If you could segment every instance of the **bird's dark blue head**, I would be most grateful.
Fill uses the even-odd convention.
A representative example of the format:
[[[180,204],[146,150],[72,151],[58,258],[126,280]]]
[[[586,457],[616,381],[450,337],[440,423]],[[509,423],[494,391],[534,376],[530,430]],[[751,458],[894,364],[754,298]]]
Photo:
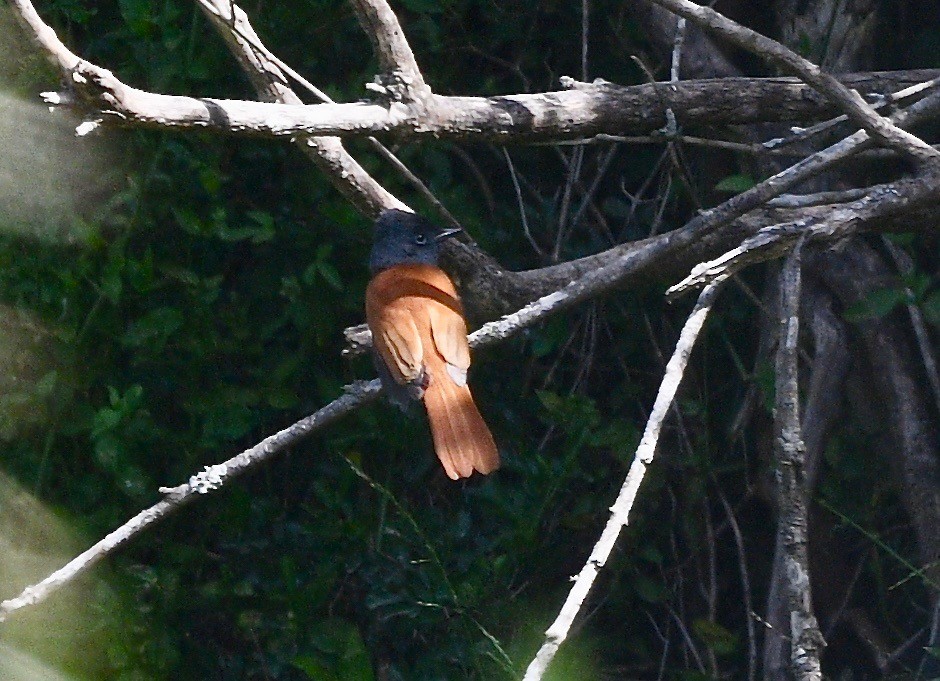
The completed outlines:
[[[370,269],[375,273],[393,266],[405,264],[418,264],[437,265],[441,246],[441,240],[459,231],[458,229],[443,230],[426,219],[413,213],[392,209],[382,211],[376,221],[373,245],[369,262]]]

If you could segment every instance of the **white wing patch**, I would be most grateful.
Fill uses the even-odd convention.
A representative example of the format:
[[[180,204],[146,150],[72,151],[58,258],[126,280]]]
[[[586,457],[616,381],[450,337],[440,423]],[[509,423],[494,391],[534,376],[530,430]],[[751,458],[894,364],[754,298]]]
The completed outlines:
[[[467,369],[458,367],[448,362],[446,364],[446,369],[448,374],[458,386],[462,387],[467,385]]]

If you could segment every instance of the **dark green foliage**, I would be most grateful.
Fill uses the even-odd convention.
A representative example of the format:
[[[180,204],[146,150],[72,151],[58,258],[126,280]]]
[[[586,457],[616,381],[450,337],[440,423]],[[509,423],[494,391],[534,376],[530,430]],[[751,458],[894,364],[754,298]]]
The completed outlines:
[[[504,454],[504,468],[490,479],[457,484],[443,478],[421,416],[408,419],[384,404],[365,409],[142,536],[94,574],[77,630],[83,652],[43,651],[48,661],[82,679],[509,679],[528,662],[602,527],[628,466],[687,305],[663,311],[661,281],[644,291],[613,296],[546,323],[476,358],[472,379],[479,403]],[[77,219],[84,236],[72,244],[11,235],[0,238],[0,300],[38,320],[42,368],[2,396],[3,468],[92,541],[158,499],[157,487],[178,483],[336,398],[345,382],[374,375],[369,360],[341,361],[342,328],[361,322],[370,227],[293,148],[272,142],[106,129],[116,154],[104,199]],[[739,678],[748,665],[737,549],[719,498],[729,498],[746,537],[755,609],[760,612],[773,538],[768,508],[753,490],[768,472],[758,444],[725,437],[750,384],[757,386],[757,420],[765,423],[773,376],[751,375],[757,322],[752,303],[736,289],[727,294],[680,393],[681,418],[671,421],[624,538],[588,607],[591,616],[560,654],[552,672],[554,679],[656,678],[661,660],[669,679],[706,679],[714,669]],[[580,76],[580,4],[406,0],[397,8],[429,81],[442,93],[487,94],[556,87],[558,75]],[[39,7],[77,52],[113,70],[127,82],[157,91],[252,98],[249,85],[191,2],[50,0]],[[878,558],[866,572],[900,640],[910,632],[899,611],[922,596],[923,583],[897,559],[916,555],[908,533],[889,533],[904,518],[887,479],[871,480],[875,454],[859,433],[833,443],[827,463],[834,473],[820,495],[841,514],[833,529]],[[359,99],[375,70],[369,46],[345,2],[257,3],[245,7],[259,33],[281,57],[341,100]],[[513,269],[544,264],[517,226],[517,204],[501,151],[469,149],[495,194],[491,213],[473,174],[447,143],[427,143],[397,150],[488,250]],[[560,258],[572,258],[679,224],[699,199],[678,182],[661,188],[665,200],[629,204],[620,186],[635,192],[660,160],[659,149],[619,151],[597,198],[611,232],[579,225],[561,242]],[[554,244],[565,167],[553,149],[511,149],[516,168],[532,185],[525,198],[534,241],[548,253]],[[642,79],[629,55],[645,46],[618,2],[592,3],[591,76],[627,83]],[[921,305],[929,322],[940,326],[940,299],[927,254],[908,285],[915,297],[893,287],[843,315],[860,322],[911,301]],[[386,186],[413,201],[404,182],[353,141],[350,146]],[[663,636],[675,642],[680,619],[704,657],[699,663],[674,650],[663,656]],[[732,171],[703,184],[724,194],[748,187],[752,177]],[[43,574],[31,574],[4,588],[4,598]],[[584,167],[596,169],[601,154],[587,152]],[[934,53],[925,33],[916,49]],[[709,610],[706,586],[721,607]]]

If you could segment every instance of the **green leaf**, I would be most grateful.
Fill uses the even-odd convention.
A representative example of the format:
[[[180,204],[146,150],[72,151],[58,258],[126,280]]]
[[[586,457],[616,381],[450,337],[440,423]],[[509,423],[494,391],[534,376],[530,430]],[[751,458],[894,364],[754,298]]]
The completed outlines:
[[[445,8],[440,0],[403,0],[403,4],[408,10],[417,13],[437,14],[443,12]]]
[[[249,211],[246,216],[253,222],[256,229],[256,235],[252,238],[253,243],[260,243],[269,240],[274,237],[276,231],[274,218],[270,213],[262,211]]]
[[[216,167],[205,166],[199,172],[199,179],[202,186],[209,194],[217,194],[222,186],[222,175]]]
[[[641,559],[657,565],[662,565],[664,561],[664,557],[657,547],[653,545],[647,545],[641,549],[638,555]]]
[[[921,305],[923,313],[928,322],[940,329],[940,291],[936,291],[926,297]]]
[[[600,417],[594,401],[584,396],[578,395],[561,396],[548,391],[537,391],[536,394],[545,409],[547,421],[557,425],[567,432],[581,432],[594,428],[597,424]]]
[[[266,400],[269,405],[276,409],[290,409],[296,407],[299,403],[299,398],[293,391],[286,388],[278,388],[267,393]]]
[[[149,0],[119,0],[119,6],[122,17],[132,32],[139,36],[144,37],[151,33],[152,28],[151,3]]]
[[[324,621],[316,632],[312,633],[311,642],[317,651],[303,654],[295,658],[292,663],[312,679],[320,679],[324,681],[353,679],[365,681],[373,681],[374,677],[369,655],[356,626],[348,621],[337,619]]]
[[[160,307],[151,311],[131,325],[122,337],[122,342],[126,345],[132,347],[152,346],[156,349],[162,349],[169,337],[182,326],[184,319],[183,314],[178,310],[168,307]]]
[[[245,215],[249,220],[238,227],[230,227],[227,223],[224,216],[215,215],[215,234],[222,240],[228,242],[236,242],[249,240],[253,243],[257,244],[272,240],[275,235],[274,218],[268,213],[257,211],[251,211]]]
[[[640,433],[634,424],[624,420],[617,420],[604,427],[600,428],[590,439],[590,445],[595,446],[605,446],[613,449],[616,453],[625,455],[631,453],[639,443]]]
[[[343,291],[343,284],[338,271],[336,269],[331,263],[325,261],[318,264],[318,271],[325,281],[333,288],[338,291]]]
[[[906,292],[901,288],[894,287],[881,289],[873,291],[862,299],[851,305],[843,312],[843,317],[849,322],[859,322],[869,319],[883,317],[896,307],[900,303],[904,302],[907,297]]]
[[[883,237],[896,245],[904,247],[912,246],[916,240],[916,233],[905,232],[903,233],[889,233],[883,234]]]
[[[924,272],[918,270],[914,270],[901,276],[905,286],[910,289],[915,300],[921,299],[931,284],[931,277]]]
[[[207,446],[212,446],[219,441],[235,440],[246,434],[255,424],[255,417],[253,413],[247,406],[240,404],[221,405],[207,414],[203,427],[203,443]]]
[[[692,625],[692,629],[698,639],[719,655],[727,655],[735,652],[738,648],[739,640],[737,636],[719,624],[703,618],[695,620]]]
[[[57,371],[53,370],[44,375],[35,385],[35,392],[38,397],[48,397],[53,391],[57,382],[58,376]]]
[[[678,673],[676,678],[680,681],[714,681],[713,677],[706,673],[698,670],[680,670]]]
[[[122,413],[116,409],[108,408],[102,408],[96,412],[93,419],[92,432],[92,436],[96,438],[107,432],[112,430],[122,421]]]
[[[103,272],[100,285],[102,293],[110,302],[115,303],[119,302],[123,289],[123,283],[121,275],[123,268],[123,258],[119,256],[108,261]]]
[[[543,357],[548,355],[563,345],[570,333],[570,327],[568,321],[560,316],[549,320],[540,328],[532,332],[533,339],[532,346],[532,352],[537,357]]]
[[[662,603],[666,595],[666,590],[661,581],[653,580],[642,575],[637,575],[633,581],[633,585],[639,597],[643,600],[649,603]]]
[[[735,193],[739,193],[748,190],[757,184],[752,176],[745,174],[736,174],[727,177],[718,182],[714,188],[717,191],[721,191]]]
[[[325,665],[322,661],[311,655],[301,655],[294,658],[291,663],[295,667],[303,672],[307,677],[313,681],[340,681],[339,677]]]

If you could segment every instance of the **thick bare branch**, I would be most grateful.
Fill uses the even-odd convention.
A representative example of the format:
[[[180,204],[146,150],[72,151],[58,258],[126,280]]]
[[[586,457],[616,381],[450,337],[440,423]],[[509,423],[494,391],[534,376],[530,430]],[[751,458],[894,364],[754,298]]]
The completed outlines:
[[[807,94],[807,86],[783,79],[725,79],[713,81],[686,81],[673,86],[657,83],[626,87],[602,83],[586,88],[534,94],[518,94],[487,98],[434,95],[422,110],[399,103],[331,103],[287,107],[279,104],[155,94],[127,86],[106,71],[82,62],[81,75],[86,98],[100,102],[94,115],[107,124],[190,130],[212,130],[222,133],[287,139],[298,135],[345,136],[379,135],[407,139],[422,137],[487,140],[503,143],[573,140],[611,133],[649,133],[664,127],[667,109],[673,111],[679,124],[686,126],[786,121],[813,121],[833,115],[832,107]]]
[[[37,42],[69,76],[88,115],[105,123],[178,129],[211,129],[226,133],[279,137],[384,134],[405,137],[423,136],[525,141],[574,139],[614,132],[649,133],[666,124],[666,111],[673,110],[680,125],[739,123],[762,121],[810,121],[831,116],[835,110],[803,84],[791,79],[732,79],[651,84],[627,87],[601,82],[556,92],[485,98],[428,96],[419,107],[400,102],[299,105],[269,52],[257,49],[259,43],[242,11],[223,0],[199,0],[213,21],[237,28],[226,38],[258,89],[269,102],[184,97],[151,93],[126,85],[108,71],[78,58],[57,38],[53,30],[41,20],[29,0],[10,0]],[[937,77],[936,71],[846,76],[846,84],[864,91],[883,94]],[[382,199],[386,208],[395,201],[363,182],[373,204]],[[321,155],[328,159],[339,154],[332,146]],[[61,102],[74,102],[74,98],[60,97]]]

